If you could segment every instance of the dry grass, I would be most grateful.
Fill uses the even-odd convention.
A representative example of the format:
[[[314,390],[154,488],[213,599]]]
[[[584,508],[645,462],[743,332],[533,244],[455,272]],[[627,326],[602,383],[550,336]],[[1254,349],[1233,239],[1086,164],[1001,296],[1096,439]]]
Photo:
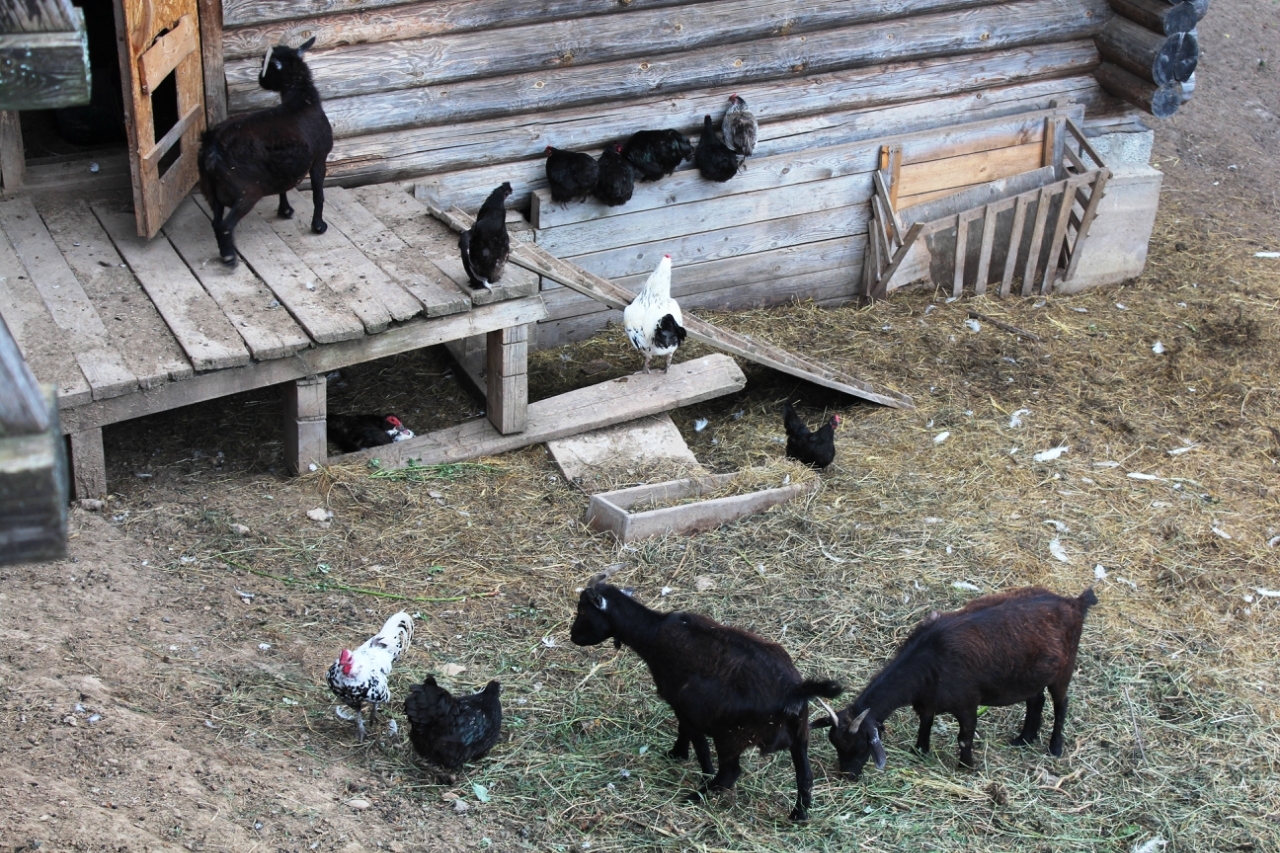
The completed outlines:
[[[716,322],[804,352],[916,398],[914,412],[856,404],[749,365],[746,392],[672,413],[698,458],[715,471],[737,470],[781,457],[781,401],[798,398],[810,424],[836,409],[844,418],[836,461],[813,496],[704,535],[619,547],[580,524],[587,498],[535,448],[470,464],[395,472],[341,465],[289,482],[272,472],[273,401],[261,396],[214,412],[147,456],[122,454],[132,438],[108,436],[124,520],[140,534],[169,537],[197,562],[171,566],[197,582],[254,585],[261,634],[297,651],[282,667],[295,707],[281,705],[279,678],[246,676],[213,714],[227,738],[365,764],[383,783],[377,795],[389,826],[400,811],[459,792],[502,846],[543,850],[1126,850],[1157,835],[1174,851],[1260,851],[1280,849],[1280,734],[1276,661],[1280,656],[1280,598],[1280,551],[1280,383],[1273,373],[1280,336],[1280,276],[1241,243],[1176,228],[1177,209],[1163,212],[1148,273],[1138,285],[1046,299],[976,300],[975,308],[1040,335],[1035,344],[986,325],[974,333],[963,324],[970,303],[915,292],[866,309],[823,310],[806,304],[718,317]],[[666,759],[674,722],[633,651],[568,644],[577,586],[611,564],[641,600],[663,609],[693,609],[784,642],[805,674],[838,676],[855,693],[924,613],[964,603],[973,593],[1038,583],[1072,595],[1094,584],[1101,602],[1087,620],[1062,759],[1005,745],[1021,723],[1019,709],[991,709],[980,719],[976,771],[957,769],[951,718],[940,721],[932,757],[911,755],[914,716],[902,710],[890,720],[888,768],[854,785],[838,779],[825,737],[814,741],[815,813],[803,828],[784,820],[795,792],[787,756],[749,757],[735,796],[697,807],[681,799],[699,780],[693,765]],[[503,682],[508,734],[490,757],[450,783],[419,767],[403,738],[382,737],[352,754],[349,727],[334,718],[320,672],[334,650],[367,634],[400,602],[423,614],[416,645],[393,677],[394,692],[450,663],[467,669],[445,683],[465,691],[496,677]],[[423,355],[350,371],[333,410],[396,410],[417,430],[477,414],[470,400],[447,389],[442,361]],[[538,353],[531,367],[535,399],[635,369],[635,358],[616,329],[568,350]],[[326,529],[300,515],[317,504],[335,512]],[[1068,446],[1055,461],[1034,462],[1034,453]],[[227,532],[234,520],[254,529],[247,539]],[[212,468],[209,447],[223,447],[226,463]],[[631,472],[612,485],[630,485],[653,472]],[[489,802],[478,802],[470,782],[485,786]],[[127,476],[142,467],[156,476],[147,482]],[[240,427],[261,438],[225,438]],[[1050,555],[1056,537],[1068,561]],[[168,497],[163,514],[147,502]]]

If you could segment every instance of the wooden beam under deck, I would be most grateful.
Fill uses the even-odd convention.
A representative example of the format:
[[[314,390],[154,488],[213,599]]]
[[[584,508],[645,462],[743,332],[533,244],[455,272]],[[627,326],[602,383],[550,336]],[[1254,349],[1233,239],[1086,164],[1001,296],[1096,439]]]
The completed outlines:
[[[474,308],[470,311],[429,320],[419,318],[375,335],[304,350],[290,357],[210,373],[111,399],[63,410],[61,415],[64,432],[76,433],[114,423],[257,388],[289,382],[311,375],[322,375],[336,369],[466,337],[539,321],[547,315],[539,297],[527,297]]]

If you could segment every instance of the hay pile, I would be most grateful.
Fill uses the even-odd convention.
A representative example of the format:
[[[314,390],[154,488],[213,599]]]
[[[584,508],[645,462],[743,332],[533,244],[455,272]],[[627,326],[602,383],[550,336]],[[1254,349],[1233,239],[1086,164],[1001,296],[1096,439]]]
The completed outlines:
[[[418,768],[404,739],[376,739],[359,755],[389,783],[378,795],[405,808],[445,809],[441,794],[462,793],[483,836],[504,827],[515,846],[544,850],[1126,850],[1158,836],[1176,851],[1280,849],[1280,691],[1275,674],[1280,652],[1280,384],[1273,373],[1280,336],[1280,274],[1243,245],[1173,227],[1177,209],[1164,211],[1142,283],[1066,297],[949,302],[931,293],[905,293],[869,308],[820,309],[809,304],[711,317],[713,321],[798,351],[915,398],[914,412],[862,405],[750,365],[745,392],[672,413],[698,459],[717,472],[770,463],[782,457],[781,401],[794,398],[811,424],[839,410],[838,457],[814,495],[704,535],[618,546],[580,524],[587,496],[558,475],[541,446],[466,465],[388,471],[337,465],[289,484],[239,458],[206,502],[187,504],[179,531],[204,578],[249,578],[275,592],[261,612],[267,631],[315,650],[298,667],[315,669],[300,710],[281,709],[273,682],[248,678],[217,724],[267,748],[305,748],[347,756],[349,728],[335,719],[319,674],[330,653],[401,601],[422,614],[415,647],[392,678],[397,695],[427,672],[464,670],[441,681],[467,691],[496,676],[503,682],[508,734],[492,755],[451,786]],[[1021,709],[992,709],[979,720],[976,772],[956,769],[953,720],[938,721],[933,756],[912,756],[915,717],[903,710],[889,720],[889,768],[855,785],[837,779],[830,745],[815,739],[815,813],[803,829],[784,821],[795,789],[787,756],[749,757],[735,796],[704,807],[684,803],[683,792],[700,782],[694,766],[665,758],[676,728],[640,660],[628,649],[571,647],[567,635],[578,587],[599,568],[622,564],[614,579],[653,607],[693,609],[781,641],[805,674],[838,676],[855,694],[922,616],[984,592],[1037,583],[1071,595],[1092,584],[1101,602],[1086,622],[1062,759],[1004,745],[1021,724]],[[415,430],[478,414],[473,402],[443,389],[444,362],[416,355],[373,366],[334,410],[398,411]],[[580,345],[532,357],[531,398],[536,399],[635,370],[635,355],[616,327]],[[293,489],[297,506],[320,503],[335,513],[324,528],[281,506],[245,520],[248,497]],[[976,332],[965,324],[970,307],[1037,334],[1036,343],[983,323]],[[237,518],[262,534],[249,542],[226,533]],[[125,483],[125,505],[155,487]]]

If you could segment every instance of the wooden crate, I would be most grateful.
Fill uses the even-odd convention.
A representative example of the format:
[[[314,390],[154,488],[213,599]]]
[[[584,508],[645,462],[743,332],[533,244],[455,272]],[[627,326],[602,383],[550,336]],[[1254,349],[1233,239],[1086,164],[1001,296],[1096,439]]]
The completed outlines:
[[[1021,279],[1020,294],[1051,293],[1057,280],[1068,280],[1075,274],[1082,249],[1110,173],[1077,126],[1083,115],[1081,107],[1063,107],[1024,116],[1019,134],[1009,136],[1007,123],[991,122],[945,129],[937,134],[934,145],[919,145],[919,138],[883,144],[880,168],[874,173],[867,247],[863,262],[862,293],[871,299],[884,298],[890,291],[919,280],[950,287],[954,297],[968,290],[982,296],[991,284],[1002,297],[1010,294],[1016,277]]]

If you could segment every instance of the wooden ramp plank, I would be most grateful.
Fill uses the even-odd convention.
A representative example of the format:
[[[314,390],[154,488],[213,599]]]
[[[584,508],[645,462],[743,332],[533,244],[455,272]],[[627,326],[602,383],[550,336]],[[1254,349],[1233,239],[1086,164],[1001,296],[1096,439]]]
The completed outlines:
[[[38,198],[37,209],[56,244],[99,312],[114,344],[143,389],[188,377],[193,373],[192,365],[140,283],[130,271],[85,200],[60,197]]]
[[[67,333],[67,341],[92,390],[94,400],[104,399],[125,394],[138,388],[137,378],[111,343],[105,327],[94,306],[42,222],[29,197],[20,196],[0,202],[0,226],[6,233],[57,326]]]
[[[311,345],[311,341],[301,327],[281,308],[271,291],[244,263],[229,267],[208,251],[213,244],[211,222],[189,197],[179,207],[163,228],[165,236],[206,290],[210,294],[249,348],[253,358],[260,361],[287,356]]]
[[[325,193],[325,216],[330,224],[341,229],[360,251],[373,260],[390,277],[422,303],[429,318],[468,310],[471,301],[460,294],[455,284],[419,250],[410,246],[381,221],[348,190],[342,187],[327,187]],[[385,192],[408,196],[400,187],[383,187]]]
[[[265,220],[256,216],[247,216],[235,227],[236,248],[244,261],[267,286],[289,313],[316,343],[323,344],[353,339],[364,336],[364,325],[339,296],[320,285],[311,269],[288,247]],[[216,245],[210,225],[207,254],[209,258],[217,259]],[[211,214],[204,198],[195,198],[196,203],[210,220]]]
[[[197,371],[222,369],[247,364],[250,360],[250,354],[230,322],[167,240],[148,240],[138,235],[134,216],[110,205],[94,203],[92,209],[183,348]]]
[[[714,347],[774,369],[847,394],[895,408],[914,408],[910,397],[891,390],[878,391],[869,383],[769,344],[714,326],[686,313],[684,324],[689,337]],[[534,244],[514,244],[512,250],[511,261],[538,273],[555,279],[616,309],[623,309],[635,298],[634,294],[609,281],[559,259]],[[470,217],[455,208],[445,210],[433,204],[428,204],[432,214],[458,231],[470,227]]]
[[[423,304],[403,288],[362,252],[340,228],[326,219],[329,228],[321,235],[314,234],[310,227],[313,211],[310,192],[298,193],[293,202],[295,213],[291,219],[282,219],[275,213],[273,205],[270,213],[260,205],[257,211],[268,219],[275,229],[331,288],[338,289],[345,285],[351,288],[348,292],[373,305],[379,305],[392,321],[405,321],[424,312]]]
[[[527,425],[522,433],[501,436],[486,418],[478,418],[460,425],[385,446],[343,455],[339,461],[378,459],[383,467],[404,467],[410,464],[441,464],[492,455],[617,424],[735,392],[745,387],[746,378],[733,359],[722,354],[714,354],[672,366],[669,373],[635,374],[562,394],[548,399],[529,404]]]
[[[26,270],[4,233],[0,231],[0,313],[25,359],[40,382],[55,385],[61,408],[86,404],[92,400],[91,387],[76,359],[66,332],[55,324]]]

